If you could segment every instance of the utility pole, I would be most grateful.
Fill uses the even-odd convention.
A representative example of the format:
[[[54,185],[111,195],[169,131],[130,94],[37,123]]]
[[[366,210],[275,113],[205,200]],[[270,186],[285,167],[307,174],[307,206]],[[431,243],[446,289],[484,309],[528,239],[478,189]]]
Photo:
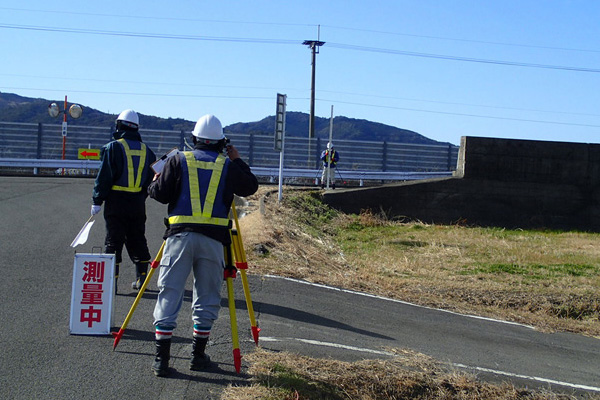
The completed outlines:
[[[311,169],[311,139],[314,138],[314,129],[315,107],[315,83],[316,61],[316,54],[318,54],[319,47],[325,44],[325,42],[318,40],[305,40],[302,45],[307,45],[311,49],[312,55],[312,61],[311,63],[312,67],[311,90],[311,100],[310,107],[309,126],[308,149],[308,154],[307,167]],[[320,26],[319,31],[318,38],[320,35]]]
[[[318,54],[318,48],[326,43],[318,40],[307,40],[303,42],[303,45],[306,45],[310,47],[312,52],[312,61],[311,63],[312,67],[311,90],[310,116],[309,123],[309,138],[314,138],[314,119],[315,97],[315,83],[316,61],[316,54]]]

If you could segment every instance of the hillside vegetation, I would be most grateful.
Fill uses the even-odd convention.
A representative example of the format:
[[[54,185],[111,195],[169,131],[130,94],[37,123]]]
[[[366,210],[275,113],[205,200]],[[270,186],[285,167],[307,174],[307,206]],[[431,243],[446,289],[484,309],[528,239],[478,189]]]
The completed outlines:
[[[399,143],[428,144],[441,144],[436,141],[412,131],[365,120],[354,119],[342,116],[334,117],[333,127],[336,140],[375,141],[383,141]],[[29,98],[10,93],[0,93],[0,121],[7,122],[59,124],[63,121],[59,118],[53,118],[48,115],[47,108],[50,103],[56,102],[62,111],[64,99],[55,99]],[[192,131],[196,121],[191,121],[180,118],[163,118],[140,114],[140,129]],[[273,136],[275,124],[275,115],[266,117],[259,121],[237,123],[224,127],[225,133],[249,134]],[[81,103],[84,110],[82,116],[73,123],[80,125],[112,127],[119,111],[115,114],[104,113]],[[286,136],[303,137],[308,137],[309,115],[305,113],[295,112],[286,112]],[[315,117],[315,137],[327,140],[329,136],[329,118]]]

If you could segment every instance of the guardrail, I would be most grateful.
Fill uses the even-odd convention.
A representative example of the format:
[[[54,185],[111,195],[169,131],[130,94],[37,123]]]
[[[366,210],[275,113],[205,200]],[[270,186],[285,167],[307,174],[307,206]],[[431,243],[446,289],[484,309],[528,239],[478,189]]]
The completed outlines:
[[[367,171],[442,172],[455,170],[458,158],[458,147],[448,144],[418,144],[334,139],[335,147],[340,157],[338,167],[350,170]],[[0,122],[0,158],[47,159],[62,159],[63,138],[60,124]],[[262,132],[240,134],[225,132],[239,151],[242,158],[252,167],[279,168],[280,153],[273,150],[273,135]],[[285,137],[284,168],[315,169],[321,167],[320,154],[326,148],[327,139],[315,138]],[[77,160],[81,149],[98,149],[112,139],[112,127],[84,126],[69,124],[65,145],[65,160]],[[191,136],[190,132],[178,131],[141,129],[140,133],[145,143],[159,156],[167,152],[174,147],[184,149]]]
[[[33,174],[38,174],[39,169],[55,170],[55,174],[63,174],[63,170],[66,175],[89,175],[100,167],[100,161],[88,160],[66,160],[44,159],[0,158],[0,167],[11,168],[29,168],[33,169]],[[336,178],[345,181],[354,181],[358,182],[358,186],[363,186],[364,181],[398,181],[417,180],[448,177],[452,176],[452,171],[430,172],[366,171],[348,170],[342,170],[336,169]],[[321,177],[321,169],[302,169],[284,168],[282,172],[284,180],[303,179],[311,182]],[[270,182],[277,182],[279,175],[279,169],[268,167],[252,167],[253,173],[258,177],[268,178]]]

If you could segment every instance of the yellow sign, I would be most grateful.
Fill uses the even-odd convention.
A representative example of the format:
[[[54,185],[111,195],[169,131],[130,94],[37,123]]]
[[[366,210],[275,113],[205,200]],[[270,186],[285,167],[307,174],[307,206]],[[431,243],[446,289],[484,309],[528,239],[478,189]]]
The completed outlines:
[[[93,149],[82,148],[78,149],[78,159],[84,159],[99,160],[100,158],[100,149]]]

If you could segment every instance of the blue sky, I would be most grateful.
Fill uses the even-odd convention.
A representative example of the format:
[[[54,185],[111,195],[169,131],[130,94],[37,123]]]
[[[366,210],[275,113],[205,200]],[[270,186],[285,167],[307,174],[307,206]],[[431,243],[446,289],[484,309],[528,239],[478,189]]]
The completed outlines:
[[[435,140],[459,144],[461,135],[575,142],[600,143],[600,43],[600,2],[593,0],[480,0],[288,1],[152,1],[52,2],[32,0],[25,2],[0,0],[0,91],[60,101],[64,99],[115,114],[129,107],[148,115],[195,120],[208,112],[217,115],[224,124],[256,121],[275,113],[276,93],[287,93],[287,111],[310,112],[311,50],[301,42],[320,39],[325,42],[316,58],[316,117],[338,116],[369,120],[412,130]]]

